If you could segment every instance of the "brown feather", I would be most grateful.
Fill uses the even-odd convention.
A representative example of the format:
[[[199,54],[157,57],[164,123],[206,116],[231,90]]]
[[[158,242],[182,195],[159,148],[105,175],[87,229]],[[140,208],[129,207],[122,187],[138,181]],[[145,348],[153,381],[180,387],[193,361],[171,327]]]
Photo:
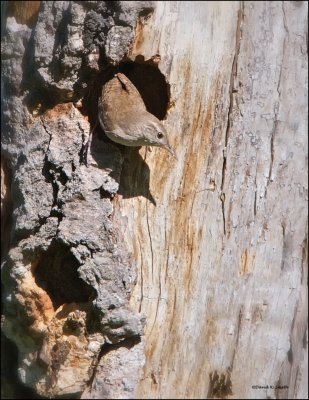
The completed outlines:
[[[118,127],[124,129],[128,122],[146,110],[145,105],[137,89],[123,73],[119,73],[102,87],[102,95],[99,104],[99,113],[101,110],[101,118],[105,130],[113,132]]]

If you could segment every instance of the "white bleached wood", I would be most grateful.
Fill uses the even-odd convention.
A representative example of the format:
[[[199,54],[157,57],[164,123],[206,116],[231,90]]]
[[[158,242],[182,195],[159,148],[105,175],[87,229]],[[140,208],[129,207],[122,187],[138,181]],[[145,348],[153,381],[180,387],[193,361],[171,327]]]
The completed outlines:
[[[140,29],[131,56],[143,55],[147,60],[156,54],[161,56],[160,69],[170,83],[171,99],[176,104],[168,113],[165,124],[178,157],[177,162],[157,148],[151,154],[141,150],[150,169],[150,191],[156,201],[156,207],[144,197],[118,198],[118,211],[127,217],[126,241],[132,250],[139,270],[139,277],[131,304],[147,315],[146,337],[146,363],[137,393],[138,398],[203,398],[215,396],[236,398],[297,397],[305,392],[304,367],[300,367],[304,355],[303,340],[306,331],[307,177],[307,49],[306,44],[307,2],[156,2],[155,12]],[[253,389],[253,385],[269,386],[265,389]],[[278,383],[289,389],[274,389]],[[137,183],[142,176],[136,173]]]

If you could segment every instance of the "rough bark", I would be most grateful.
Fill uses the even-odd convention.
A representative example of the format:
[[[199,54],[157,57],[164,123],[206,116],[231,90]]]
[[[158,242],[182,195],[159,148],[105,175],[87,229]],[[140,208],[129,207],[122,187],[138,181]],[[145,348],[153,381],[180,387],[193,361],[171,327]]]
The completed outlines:
[[[16,8],[7,11],[6,28],[2,43],[3,91],[2,157],[5,222],[1,229],[12,240],[4,242],[2,276],[5,289],[4,334],[17,345],[19,356],[18,370],[21,381],[42,396],[96,398],[307,398],[307,201],[307,2],[78,2],[41,2],[38,14],[36,5],[28,6],[26,16]],[[86,166],[82,162],[82,154],[90,129],[95,126],[98,94],[102,84],[118,69],[126,73],[140,91],[148,109],[164,122],[178,157],[175,161],[162,150],[130,150],[109,141],[97,126]]]
[[[148,8],[148,3],[131,4],[131,11],[119,4],[106,6],[104,2],[62,2],[42,2],[34,28],[17,23],[14,16],[8,16],[2,46],[4,79],[3,114],[3,140],[2,145],[4,174],[11,175],[10,189],[12,201],[11,248],[3,265],[2,274],[6,297],[3,326],[4,334],[15,343],[19,352],[18,371],[20,380],[42,396],[80,396],[85,390],[89,391],[101,361],[104,365],[99,388],[94,381],[95,392],[92,397],[132,397],[144,359],[142,334],[145,317],[129,309],[128,301],[136,274],[118,228],[121,223],[113,212],[112,199],[118,191],[123,160],[120,149],[108,142],[93,140],[86,167],[82,162],[83,148],[90,130],[86,115],[98,100],[89,98],[84,105],[79,101],[88,94],[82,91],[99,71],[98,58],[116,63],[126,54],[133,37],[133,26],[140,12]],[[125,381],[121,367],[124,363],[131,373]],[[113,370],[113,385],[109,384]],[[120,381],[116,385],[117,373]]]

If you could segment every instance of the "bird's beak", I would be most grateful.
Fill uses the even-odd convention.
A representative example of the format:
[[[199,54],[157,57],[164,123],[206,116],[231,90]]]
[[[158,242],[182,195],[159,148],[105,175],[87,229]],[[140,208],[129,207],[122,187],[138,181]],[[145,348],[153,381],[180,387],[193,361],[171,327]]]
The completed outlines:
[[[169,145],[165,147],[174,158],[176,158],[177,161],[177,156],[174,150],[173,150]]]

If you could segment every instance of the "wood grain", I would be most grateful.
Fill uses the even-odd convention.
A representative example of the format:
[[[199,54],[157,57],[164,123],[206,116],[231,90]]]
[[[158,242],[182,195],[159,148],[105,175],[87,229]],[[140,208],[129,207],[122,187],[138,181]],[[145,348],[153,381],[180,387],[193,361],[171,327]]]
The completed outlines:
[[[178,163],[174,164],[156,149],[150,154],[141,150],[150,171],[150,190],[156,202],[156,206],[143,197],[119,198],[119,212],[127,217],[126,240],[131,247],[139,269],[139,277],[132,304],[147,315],[146,340],[146,363],[137,394],[138,398],[202,398],[220,396],[235,398],[274,398],[277,382],[289,388],[277,389],[277,395],[297,398],[306,386],[303,363],[306,329],[307,271],[302,267],[307,241],[307,57],[306,46],[307,6],[305,2],[232,2],[226,3],[204,2],[158,2],[154,15],[141,25],[131,55],[132,60],[141,53],[147,61],[157,53],[162,58],[159,67],[170,83],[172,108],[165,121],[170,140],[178,155]],[[141,182],[143,176],[135,169],[135,176],[126,176],[133,182]],[[268,385],[268,389],[254,389],[253,385]]]

